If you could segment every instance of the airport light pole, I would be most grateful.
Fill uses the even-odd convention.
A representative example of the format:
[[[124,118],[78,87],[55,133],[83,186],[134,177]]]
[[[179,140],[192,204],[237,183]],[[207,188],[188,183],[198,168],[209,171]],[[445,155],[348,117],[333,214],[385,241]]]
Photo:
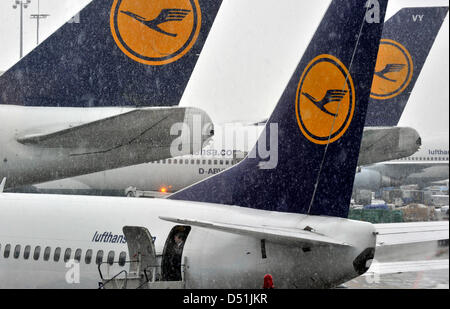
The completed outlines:
[[[13,5],[13,9],[17,9],[18,6],[20,6],[20,58],[24,57],[23,56],[23,9],[26,9],[31,2],[31,0],[15,0],[15,2]]]
[[[39,29],[40,19],[44,19],[51,15],[47,14],[40,14],[40,0],[38,0],[38,14],[33,14],[29,17],[32,19],[36,19],[37,21],[37,45],[39,45]]]

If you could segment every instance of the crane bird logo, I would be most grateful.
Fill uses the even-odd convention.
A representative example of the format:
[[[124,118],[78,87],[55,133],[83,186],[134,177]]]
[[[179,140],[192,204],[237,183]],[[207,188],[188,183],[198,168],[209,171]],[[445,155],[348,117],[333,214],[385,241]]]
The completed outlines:
[[[380,43],[379,51],[372,85],[371,94],[371,99],[384,100],[394,98],[403,92],[407,88],[411,81],[413,73],[413,64],[411,56],[407,49],[402,45],[394,40],[382,39]]]
[[[307,66],[303,72],[298,85],[295,106],[297,121],[302,134],[310,141],[317,144],[325,144],[334,142],[341,138],[348,128],[353,118],[355,107],[355,92],[352,78],[344,64],[334,56],[323,54],[313,59]]]
[[[110,24],[113,37],[120,50],[133,60],[148,65],[163,65],[171,63],[178,60],[191,50],[197,39],[201,28],[201,11],[197,0],[157,0],[153,1],[143,0],[114,0],[111,11]]]

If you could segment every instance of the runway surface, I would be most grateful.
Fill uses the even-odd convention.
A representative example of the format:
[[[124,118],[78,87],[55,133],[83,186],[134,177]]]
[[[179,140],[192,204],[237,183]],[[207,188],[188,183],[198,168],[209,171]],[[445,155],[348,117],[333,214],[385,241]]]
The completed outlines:
[[[355,289],[367,288],[384,289],[449,289],[449,269],[444,270],[438,270],[397,274],[382,275],[377,277],[372,276],[364,277],[360,277],[346,283],[344,287]],[[449,259],[449,247],[439,247],[436,242],[421,243],[395,246],[378,247],[374,258],[379,262],[411,261],[420,260]]]

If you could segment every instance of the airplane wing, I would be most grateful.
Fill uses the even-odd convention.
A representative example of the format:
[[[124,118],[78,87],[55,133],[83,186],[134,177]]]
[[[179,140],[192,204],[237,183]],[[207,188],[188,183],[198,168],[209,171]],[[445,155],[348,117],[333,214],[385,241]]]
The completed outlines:
[[[415,129],[404,127],[365,127],[363,137],[361,143],[358,165],[367,165],[401,158],[410,156],[418,150],[421,144],[420,136]]]
[[[449,221],[438,221],[436,222],[422,222],[400,223],[374,224],[377,234],[377,246],[395,245],[430,241],[434,241],[446,239],[449,239]]]
[[[263,226],[254,226],[240,225],[225,223],[187,219],[183,219],[167,217],[158,217],[162,220],[172,222],[179,224],[194,226],[227,232],[240,235],[245,235],[279,243],[289,245],[303,243],[313,245],[325,245],[348,246],[352,245],[331,238],[327,236],[311,231],[307,230],[287,228],[279,228]]]
[[[362,276],[371,276],[375,274],[381,275],[390,274],[399,274],[407,272],[415,272],[435,270],[440,270],[449,269],[449,259],[440,259],[438,260],[409,261],[387,262],[373,262],[367,272]]]
[[[121,114],[61,130],[54,132],[31,134],[17,137],[17,141],[25,145],[52,148],[83,149],[98,152],[106,151],[136,142],[143,143],[156,147],[160,146],[167,147],[175,136],[168,139],[167,134],[174,123],[184,123],[187,114],[191,113],[204,114],[201,110],[191,108],[169,107],[167,108],[149,108],[137,109]]]

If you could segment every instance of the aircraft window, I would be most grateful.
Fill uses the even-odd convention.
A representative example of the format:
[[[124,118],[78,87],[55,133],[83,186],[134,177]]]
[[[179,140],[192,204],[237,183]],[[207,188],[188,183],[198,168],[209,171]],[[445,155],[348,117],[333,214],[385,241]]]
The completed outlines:
[[[214,161],[214,165],[217,165],[217,162],[219,161],[215,160]]]
[[[187,158],[185,161],[185,164],[189,164],[189,160]]]
[[[162,163],[165,164],[166,164],[166,160],[163,160]]]
[[[206,164],[206,160],[202,160],[202,164],[205,165]]]
[[[68,262],[70,260],[71,254],[71,250],[72,252],[71,248],[67,248],[65,251],[64,256],[64,262]]]
[[[179,164],[183,164],[183,160],[181,158],[179,161]]]
[[[96,264],[98,265],[102,263],[103,261],[103,250],[99,250],[97,253],[96,260]]]
[[[11,247],[11,245],[9,244],[7,244],[4,249],[4,258],[9,258]]]
[[[61,250],[60,246],[59,248],[58,246],[55,250],[54,255],[54,262],[58,262],[60,258]]]
[[[229,165],[229,161],[227,159],[225,162],[226,165]]]
[[[92,255],[92,250],[90,249],[89,248],[86,252],[85,258],[85,262],[86,264],[90,264],[91,263]]]
[[[114,251],[110,251],[108,254],[107,260],[108,264],[113,265],[114,261],[115,252]]]
[[[80,262],[82,254],[82,250],[81,249],[77,249],[75,252],[75,254],[74,259],[79,262]]]
[[[124,266],[126,261],[126,252],[121,252],[119,256],[119,266]]]
[[[16,245],[15,247],[14,254],[14,258],[17,259],[20,255],[21,247],[20,245]]]
[[[173,162],[173,164],[177,164],[177,159],[174,159]]]
[[[44,261],[48,261],[50,257],[51,251],[51,247],[46,247],[44,251],[44,255],[43,257]]]
[[[24,250],[24,254],[23,256],[25,260],[29,259],[30,254],[31,250],[31,246],[27,245]]]
[[[197,165],[200,165],[200,162],[202,161],[198,160],[196,162]]]
[[[41,247],[39,246],[37,246],[34,251],[33,259],[36,260],[38,260],[40,256]]]
[[[171,164],[172,163],[171,159],[168,159],[168,164]]]
[[[223,160],[220,160],[220,165],[223,165]]]
[[[192,165],[195,164],[195,160],[191,160],[191,163]]]
[[[212,160],[208,160],[208,165],[211,165],[212,164]]]

